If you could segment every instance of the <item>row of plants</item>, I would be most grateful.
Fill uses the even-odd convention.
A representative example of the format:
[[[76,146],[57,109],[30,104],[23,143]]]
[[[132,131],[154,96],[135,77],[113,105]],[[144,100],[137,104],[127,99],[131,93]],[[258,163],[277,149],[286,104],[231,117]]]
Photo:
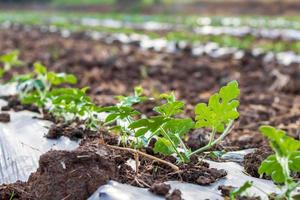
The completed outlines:
[[[165,93],[160,95],[159,99],[159,104],[153,108],[155,115],[148,116],[135,108],[135,104],[140,104],[152,98],[144,95],[142,87],[136,87],[132,96],[117,96],[118,102],[116,105],[104,107],[99,106],[93,103],[90,97],[86,94],[87,88],[60,87],[64,84],[76,84],[77,79],[73,74],[57,73],[48,71],[46,67],[37,62],[33,66],[34,70],[31,73],[14,76],[11,81],[16,83],[18,97],[23,104],[33,104],[39,107],[41,111],[46,110],[50,113],[57,119],[61,119],[68,121],[78,118],[84,121],[85,128],[91,130],[96,131],[102,126],[119,133],[120,138],[119,142],[119,146],[129,148],[136,150],[148,147],[150,141],[155,141],[153,149],[156,154],[176,157],[178,165],[190,162],[192,156],[211,151],[214,146],[223,140],[230,132],[233,127],[234,122],[239,116],[238,110],[239,103],[238,99],[240,92],[237,81],[231,81],[210,97],[208,103],[200,103],[195,106],[195,118],[184,117],[184,102],[176,99],[174,93]],[[300,185],[300,181],[297,181],[292,178],[294,173],[300,172],[300,141],[290,137],[283,131],[270,126],[260,126],[260,131],[269,141],[272,148],[275,153],[262,162],[258,172],[262,175],[265,174],[271,177],[274,182],[280,187],[282,192],[276,195],[276,199],[293,199],[292,194]],[[210,130],[210,138],[208,144],[198,149],[193,151],[187,147],[184,139],[191,129],[205,128]],[[18,59],[18,51],[14,51],[0,57],[2,71],[6,72],[12,68],[19,66],[23,62]],[[237,195],[243,192],[253,184],[247,182],[241,187],[231,192],[231,199],[235,199]],[[180,170],[176,165],[173,170]],[[171,162],[169,166],[174,166]],[[101,119],[100,115],[105,117]]]
[[[105,13],[91,13],[65,12],[55,12],[54,15],[59,17],[61,19],[80,19],[86,17],[91,17],[97,19],[111,19],[120,21],[124,22],[139,23],[144,23],[149,21],[153,21],[163,23],[167,23],[179,25],[184,25],[188,27],[211,26],[228,26],[237,27],[246,26],[254,28],[267,28],[294,29],[300,29],[299,16],[274,16],[270,17],[266,16],[238,16],[234,17],[224,16],[209,16],[187,15],[173,15],[163,14],[147,15],[139,13],[119,13],[115,12]],[[31,21],[39,19],[45,21],[53,16],[53,13],[34,11],[22,11],[22,14],[18,11],[3,11],[0,15],[0,19],[12,19],[17,20],[20,22],[25,20],[27,21]]]
[[[97,31],[105,33],[118,33],[133,34],[135,33],[140,34],[144,34],[148,36],[153,39],[163,38],[169,41],[185,41],[191,43],[205,43],[212,42],[216,43],[221,47],[233,47],[239,49],[246,50],[250,50],[254,48],[259,48],[266,52],[272,51],[273,52],[278,52],[291,51],[300,54],[300,42],[296,41],[272,40],[258,40],[255,36],[247,35],[243,37],[239,37],[227,35],[198,35],[198,34],[186,31],[170,31],[163,33],[158,33],[154,31],[150,31],[138,30],[131,28],[116,28],[101,26],[97,26],[97,27],[78,24],[77,22],[73,24],[70,19],[62,17],[58,17],[53,21],[49,20],[49,18],[41,17],[36,13],[32,17],[28,16],[28,18],[15,16],[10,18],[12,22],[16,23],[41,26],[46,24],[63,30],[65,29],[76,32],[81,31]],[[7,18],[1,20],[0,16],[0,21],[3,22],[7,21]]]
[[[276,40],[262,39],[251,35],[247,35],[240,37],[228,35],[200,35],[191,31],[168,31],[163,33],[159,33],[155,31],[143,30],[139,30],[131,28],[114,28],[102,26],[93,27],[85,25],[81,25],[70,23],[54,23],[54,27],[55,26],[60,29],[66,29],[74,31],[88,31],[86,30],[108,33],[114,33],[137,34],[141,34],[146,35],[152,39],[156,39],[163,38],[169,41],[173,41],[177,42],[182,40],[191,44],[198,43],[207,44],[205,43],[213,42],[217,44],[221,47],[231,47],[243,50],[251,50],[255,48],[259,48],[265,52],[280,52],[291,51],[300,54],[300,41],[287,41],[278,39]]]

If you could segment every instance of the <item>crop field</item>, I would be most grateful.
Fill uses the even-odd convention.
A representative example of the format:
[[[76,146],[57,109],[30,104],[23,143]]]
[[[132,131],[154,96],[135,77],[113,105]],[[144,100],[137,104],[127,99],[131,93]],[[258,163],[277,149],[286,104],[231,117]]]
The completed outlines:
[[[25,9],[21,11],[17,9],[0,9],[0,198],[6,200],[133,200],[142,199],[193,200],[212,199],[245,200],[270,199],[287,200],[300,199],[300,15],[279,15],[274,16],[248,15],[233,16],[218,14],[203,15],[197,14],[114,12],[82,12],[58,9],[34,10]],[[118,1],[104,1],[106,7]],[[53,1],[56,6],[65,5],[60,1]],[[73,5],[72,1],[65,1],[67,5]],[[92,7],[98,1],[91,1]],[[152,5],[157,1],[148,1]]]

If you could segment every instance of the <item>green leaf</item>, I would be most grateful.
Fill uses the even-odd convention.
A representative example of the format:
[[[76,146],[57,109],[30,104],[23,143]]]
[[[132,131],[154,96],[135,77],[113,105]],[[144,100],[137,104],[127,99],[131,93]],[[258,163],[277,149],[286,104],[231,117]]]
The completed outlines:
[[[173,119],[167,122],[163,125],[164,130],[168,133],[172,135],[177,135],[179,137],[183,137],[188,131],[194,127],[194,123],[192,119],[188,118],[184,119]]]
[[[49,72],[48,74],[47,72],[47,79],[51,84],[55,85],[59,85],[63,83],[77,84],[75,83],[77,83],[77,79],[74,75],[70,74],[60,73]]]
[[[153,149],[155,153],[161,153],[165,155],[169,155],[175,152],[170,141],[164,138],[158,138],[158,140],[157,140]]]
[[[143,88],[140,86],[136,86],[134,89],[134,96],[142,96],[143,92]]]
[[[230,200],[234,200],[248,189],[252,187],[253,183],[254,182],[248,181],[246,181],[241,187],[237,188],[230,192]]]
[[[21,80],[20,80],[19,84],[17,86],[17,90],[21,92],[21,93],[25,91],[27,91],[24,93],[28,93],[27,94],[36,90],[40,91],[44,90],[45,86],[43,82],[41,80],[37,79],[30,79],[26,80],[26,77],[21,77],[25,79]]]
[[[258,170],[258,173],[262,175],[263,174],[267,174],[265,175],[271,176],[272,180],[273,180],[278,183],[283,183],[285,179],[282,168],[278,161],[277,160],[275,155],[270,155],[262,162]]]
[[[159,152],[165,155],[169,155],[173,153],[179,153],[177,149],[181,143],[181,137],[183,137],[190,129],[194,127],[194,123],[191,119],[187,118],[185,119],[171,119],[161,125],[162,129],[162,130],[159,135],[157,134],[159,136],[157,141],[155,144],[155,152]],[[183,159],[182,161],[184,162],[183,154],[181,155],[176,155]],[[187,154],[190,152],[184,152]]]
[[[45,75],[47,72],[47,68],[39,62],[35,62],[37,63],[34,63],[34,69],[37,74]]]
[[[136,132],[136,137],[140,136],[144,134],[149,131],[150,133],[154,134],[154,133],[158,134],[158,129],[166,122],[170,120],[160,116],[156,116],[148,119],[140,119],[131,123],[128,127]]]
[[[286,135],[287,134],[283,131],[270,126],[261,126],[259,129],[262,134],[267,137],[270,142],[272,148],[275,152],[281,156],[286,156],[290,154],[290,153],[298,150],[299,148],[300,150],[300,141],[294,139]]]
[[[1,79],[4,75],[5,73],[5,70],[1,68],[0,69],[0,77]]]
[[[0,56],[0,63],[1,61],[4,65],[4,66],[3,70],[6,71],[10,70],[13,67],[17,67],[23,65],[23,62],[18,59],[19,55],[19,51],[18,50],[14,50],[16,51],[13,51],[7,54]]]
[[[161,94],[160,97],[161,99],[165,99],[167,102],[164,104],[153,108],[155,109],[152,109],[161,115],[168,118],[169,117],[171,117],[175,115],[183,112],[184,103],[181,101],[176,101],[176,99],[174,93],[169,93],[171,94],[165,93],[163,94]]]
[[[65,77],[65,82],[71,84],[76,84],[77,83],[77,79],[76,76],[75,76],[72,74],[66,74]]]
[[[50,92],[48,94],[48,98],[51,98],[52,102],[52,107],[51,112],[59,114],[61,114],[64,116],[68,113],[70,113],[76,116],[83,116],[89,112],[91,117],[92,113],[93,111],[94,113],[95,106],[92,102],[90,98],[85,94],[86,88],[81,89],[73,88],[57,88],[59,89],[54,89]],[[94,119],[93,121],[88,121],[86,122],[90,125],[96,124]]]
[[[28,80],[32,79],[32,74],[30,73],[28,74],[23,74],[14,76],[10,81],[11,82],[20,82],[18,83],[24,82]]]
[[[289,166],[290,170],[294,171],[295,172],[300,172],[300,151],[298,151],[291,153],[291,155],[289,157]]]
[[[225,86],[221,88],[219,92],[211,96],[209,100],[208,104],[203,103],[199,103],[195,108],[196,120],[196,128],[200,128],[205,127],[209,128],[214,129],[219,132],[223,132],[226,126],[229,122],[238,118],[239,116],[237,109],[239,105],[239,101],[236,98],[239,96],[240,92],[237,81],[232,81]]]
[[[170,93],[164,93],[159,95],[160,99],[166,99],[168,103],[173,102],[177,101],[176,100],[175,94],[172,92]]]
[[[140,113],[131,107],[127,106],[109,106],[107,107],[97,108],[96,111],[99,112],[107,112],[110,114],[106,117],[105,122],[107,123],[111,123],[118,119],[124,120],[122,119],[130,118],[134,116],[139,115]]]
[[[162,115],[165,117],[170,117],[183,112],[184,103],[180,101],[175,101],[173,102],[169,102],[160,106],[155,107],[153,110]]]
[[[43,107],[46,104],[47,100],[48,99],[42,99],[39,94],[40,93],[34,92],[32,93],[27,95],[22,98],[21,101],[22,104],[33,104],[39,107]]]
[[[116,97],[119,101],[119,106],[129,106],[129,107],[135,104],[140,103],[148,99],[146,96],[142,96],[143,91],[142,87],[139,86],[134,88],[134,96],[116,96]]]
[[[109,114],[105,119],[105,123],[110,123],[114,121],[118,118],[119,115],[115,113],[111,113],[113,114]]]
[[[135,133],[135,137],[139,137],[144,135],[150,130],[146,127],[138,129]]]

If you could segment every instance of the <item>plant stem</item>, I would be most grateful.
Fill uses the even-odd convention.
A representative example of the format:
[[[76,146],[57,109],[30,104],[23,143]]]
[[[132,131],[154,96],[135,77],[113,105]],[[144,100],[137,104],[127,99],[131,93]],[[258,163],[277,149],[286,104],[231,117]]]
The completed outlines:
[[[185,144],[181,138],[179,137],[181,136],[176,135],[182,146],[185,152],[188,152],[188,150]]]
[[[229,122],[226,128],[220,136],[215,140],[210,141],[207,145],[201,148],[200,148],[189,154],[189,156],[203,152],[209,149],[213,146],[215,145],[225,138],[228,134],[232,125],[233,125],[233,120]],[[213,133],[213,131],[211,135],[212,137]]]
[[[217,129],[213,128],[211,133],[210,136],[209,142],[208,145],[209,147],[211,145],[213,141],[215,136],[216,130]]]
[[[176,153],[180,158],[183,162],[186,162],[186,160],[180,153],[177,149],[176,145],[174,144],[172,140],[162,127],[162,125],[160,128],[163,133],[164,136],[167,137],[167,138],[170,142]]]
[[[294,184],[292,187],[288,187],[288,188],[285,193],[288,198],[292,199],[291,194],[296,188],[300,186],[300,180],[299,182]]]
[[[109,148],[120,150],[131,152],[131,153],[136,154],[136,153],[143,156],[156,161],[164,164],[169,166],[170,167],[175,171],[179,171],[181,169],[175,165],[169,162],[156,157],[150,155],[135,149],[134,149],[123,147],[114,146],[106,144]]]
[[[282,168],[283,176],[284,174],[285,182],[284,180],[285,186],[286,188],[284,193],[285,197],[289,200],[292,199],[291,196],[291,192],[293,191],[293,187],[291,188],[289,187],[293,181],[290,176],[290,172],[289,167],[288,158],[280,156],[277,153],[276,158],[277,156],[277,160],[280,164]]]

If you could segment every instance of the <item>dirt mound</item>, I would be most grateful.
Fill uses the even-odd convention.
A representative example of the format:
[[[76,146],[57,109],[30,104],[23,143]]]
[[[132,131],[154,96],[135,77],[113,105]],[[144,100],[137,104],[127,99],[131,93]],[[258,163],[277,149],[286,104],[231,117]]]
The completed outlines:
[[[41,156],[39,163],[39,167],[36,173],[33,173],[30,177],[28,183],[28,187],[34,197],[38,199],[75,199],[79,200],[88,198],[98,187],[104,184],[112,177],[116,176],[116,167],[114,162],[109,157],[109,152],[105,147],[101,147],[95,151],[83,149],[79,149],[75,151],[67,152],[69,151],[51,151]]]

